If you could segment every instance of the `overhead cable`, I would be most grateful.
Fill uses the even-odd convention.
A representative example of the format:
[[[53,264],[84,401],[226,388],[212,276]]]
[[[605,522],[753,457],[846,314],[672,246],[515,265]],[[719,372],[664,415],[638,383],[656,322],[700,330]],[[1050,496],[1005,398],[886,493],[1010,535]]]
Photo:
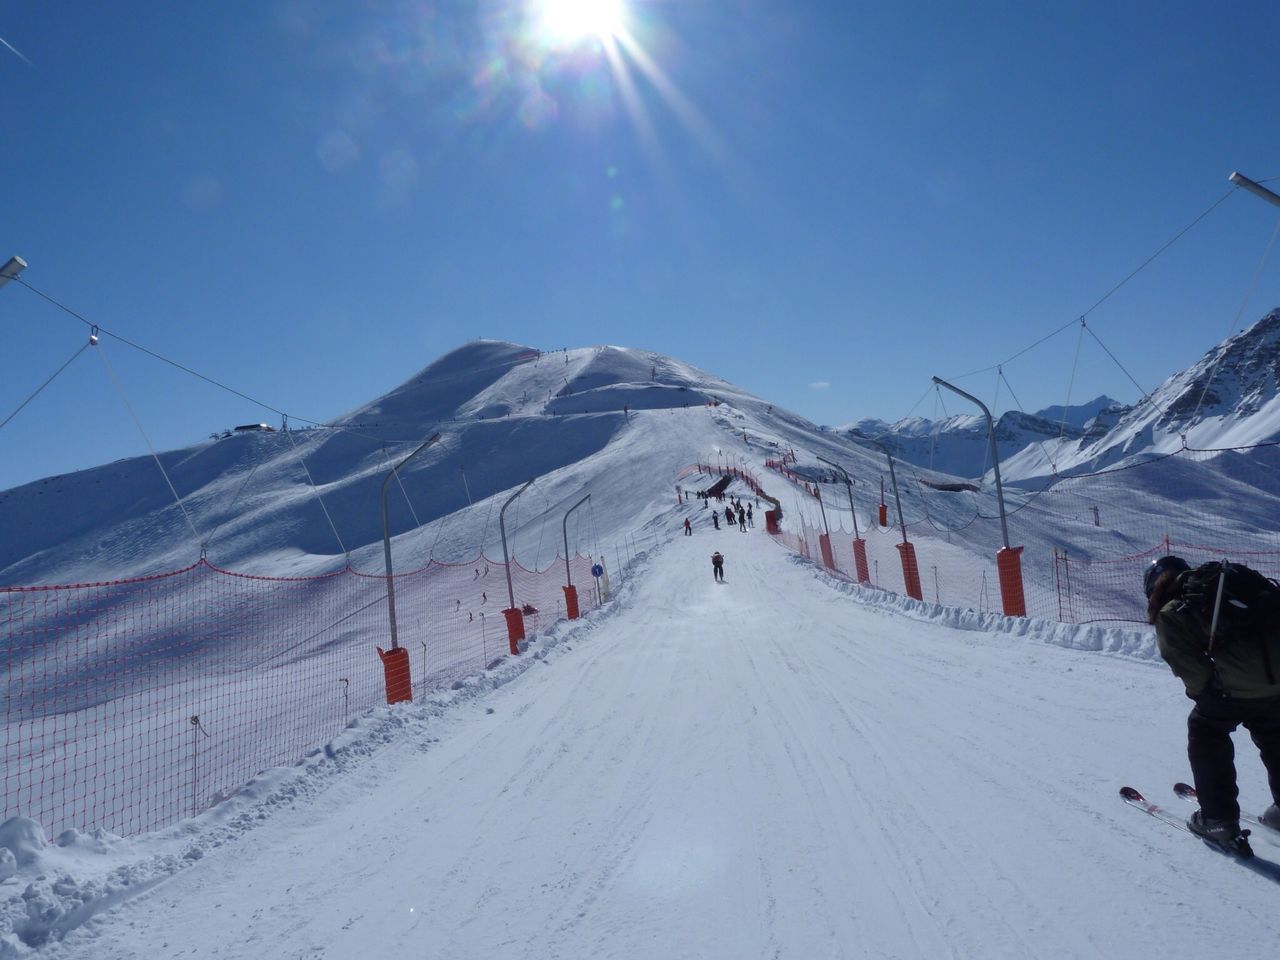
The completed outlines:
[[[1094,311],[1155,260],[1227,199],[1238,188],[1234,186],[1164,244],[1077,317],[1065,323],[1021,350],[995,365],[980,368],[958,376],[957,380],[992,370],[996,366],[1005,365],[1021,356],[1065,330]]]

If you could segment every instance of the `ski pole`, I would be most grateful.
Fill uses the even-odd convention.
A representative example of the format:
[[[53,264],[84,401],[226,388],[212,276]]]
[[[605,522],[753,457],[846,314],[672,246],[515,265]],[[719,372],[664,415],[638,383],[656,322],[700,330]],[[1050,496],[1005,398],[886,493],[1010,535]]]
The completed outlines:
[[[1211,656],[1216,636],[1216,628],[1218,623],[1221,605],[1225,584],[1225,578],[1229,564],[1225,558],[1221,565],[1219,579],[1206,652]]]

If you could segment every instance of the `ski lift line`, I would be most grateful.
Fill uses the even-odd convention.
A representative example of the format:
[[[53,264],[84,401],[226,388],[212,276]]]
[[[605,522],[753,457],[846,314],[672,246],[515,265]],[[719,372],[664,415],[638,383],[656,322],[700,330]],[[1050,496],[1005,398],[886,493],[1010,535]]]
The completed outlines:
[[[1025,494],[1026,500],[1008,512],[1014,514],[1035,505],[1039,498],[1065,484],[1074,481],[1137,469],[1180,455],[1184,452],[1224,452],[1254,449],[1267,446],[1280,445],[1280,441],[1269,441],[1262,443],[1243,447],[1225,448],[1210,448],[1201,450],[1185,447],[1179,450],[1133,463],[1092,472],[1065,476],[1056,474],[1056,481],[1045,486],[1038,490]],[[979,519],[988,520],[995,520],[999,517],[979,514]],[[1088,499],[1085,495],[1077,493],[1075,496]]]
[[[1152,400],[1150,395],[1136,380],[1112,352],[1086,323],[1082,317],[1081,325],[1106,353],[1140,393],[1146,401],[1151,402],[1160,412],[1162,416],[1167,415],[1167,411]]]
[[[974,507],[974,515],[960,527],[952,527],[935,520],[929,508],[929,497],[922,493],[918,495],[924,510],[923,520],[936,530],[944,532],[957,532],[965,529],[978,519],[980,513],[975,498]],[[911,465],[903,461],[911,479],[915,481],[917,488],[930,488]],[[911,521],[911,525],[920,521]]]
[[[1085,319],[1081,316],[1079,331],[1065,400],[1063,406],[1062,416],[1059,425],[1059,442],[1063,439],[1068,411],[1074,387],[1074,383],[1078,369],[1085,330],[1087,329]]]
[[[312,641],[316,638],[346,622],[363,612],[386,601],[388,596],[384,593],[380,593],[367,603],[356,608],[319,628],[310,635],[271,653],[252,663],[231,670],[228,676],[234,676],[255,671]]]
[[[1004,383],[1014,401],[1017,408],[1022,413],[1026,413],[1025,407],[1017,396],[1010,382],[1000,367],[998,376]],[[1046,461],[1050,463],[1055,476],[1056,474],[1056,465],[1049,453],[1045,448],[1043,440],[1037,440]]]
[[[256,398],[214,378],[201,373],[182,363],[165,356],[129,338],[102,327],[88,319],[65,304],[18,276],[10,278],[55,307],[88,326],[94,332],[108,336],[136,350],[220,389],[281,416],[307,424],[314,428],[346,433],[380,442],[385,439],[389,442],[411,443],[416,441],[409,439],[391,441],[387,438],[370,437],[363,432],[290,413],[271,404]],[[518,366],[527,363],[526,359],[515,359],[477,368],[471,368],[464,372],[439,375],[432,380],[447,380],[495,369]]]
[[[541,550],[543,546],[546,522],[550,512],[550,506],[548,498],[545,491],[542,491],[545,505],[542,514],[542,521],[539,527],[539,534],[538,545],[533,565],[534,573],[538,572],[541,559]]]
[[[14,281],[25,287],[49,303],[93,329],[149,356],[170,365],[210,384],[277,414],[290,416],[297,420],[317,426],[322,426],[322,422],[295,415],[286,412],[190,368],[179,362],[164,356],[128,338],[98,325],[94,323],[51,296],[45,293],[19,277],[13,277]]]
[[[398,471],[393,474],[414,520],[416,529],[420,530],[422,525],[413,507]],[[389,467],[394,466],[388,454],[384,445],[382,448],[384,459]]]
[[[436,535],[429,550],[428,555],[429,560],[435,556],[436,549],[451,516],[455,514],[459,514],[463,511],[461,510],[447,512],[438,518]]]
[[[930,390],[934,389],[934,385],[930,384],[930,386],[921,394],[919,398],[903,417],[910,417],[928,395]],[[880,437],[886,436],[888,433],[881,433]]]
[[[42,383],[37,389],[18,405],[0,424],[0,431],[11,421],[55,379],[90,346],[94,344],[93,340],[87,340]]]
[[[493,508],[497,498],[495,494],[488,497],[489,504],[479,546],[479,554],[484,557],[484,552],[487,542],[488,532],[492,517]]]
[[[942,533],[959,533],[971,527],[981,517],[976,510],[973,517],[960,526],[939,525],[939,522],[935,521],[931,514],[926,513],[925,519],[933,530]]]
[[[252,468],[240,486],[227,508],[227,517],[218,523],[201,545],[201,553],[204,555],[220,528],[231,518],[233,509],[261,463],[254,463]]]
[[[941,431],[942,419],[937,416],[937,412],[940,406],[945,416],[949,417],[940,388],[934,383],[934,427],[930,434],[929,469],[934,469],[936,449],[939,436]]]
[[[590,534],[594,548],[594,556],[604,556],[601,552],[599,538],[599,529],[594,511],[594,502],[588,502],[588,510],[590,529]]]
[[[1193,220],[1180,230],[1138,266],[1075,318],[1052,331],[998,364],[1000,366],[1011,362],[1065,330],[1094,311],[1210,214],[1239,188],[1233,186]],[[959,376],[953,379],[961,379],[991,370],[993,367],[988,366]]]
[[[1077,323],[1079,318],[1073,319],[1056,328],[1021,350],[995,364],[973,370],[966,373],[951,377],[952,380],[962,380],[972,376],[996,370],[1022,356],[1068,329]]]
[[[1244,310],[1255,292],[1264,267],[1270,256],[1277,237],[1280,233],[1280,222],[1279,220],[1268,242],[1234,318],[1231,326],[1227,333],[1228,338],[1233,335],[1240,323]],[[1189,421],[1193,421],[1198,414],[1220,366],[1223,356],[1219,354],[1211,369],[1191,417]]]
[[[193,522],[155,450],[142,424],[132,407],[106,355],[100,344],[95,344],[98,348],[97,353],[110,380],[113,384],[123,404],[136,425],[174,498],[198,545],[202,543],[201,538]]]
[[[348,567],[350,566],[350,556],[325,505],[322,497],[306,464],[293,439],[292,432],[287,432],[287,436],[294,452],[303,468],[304,472],[324,514],[346,559]]]

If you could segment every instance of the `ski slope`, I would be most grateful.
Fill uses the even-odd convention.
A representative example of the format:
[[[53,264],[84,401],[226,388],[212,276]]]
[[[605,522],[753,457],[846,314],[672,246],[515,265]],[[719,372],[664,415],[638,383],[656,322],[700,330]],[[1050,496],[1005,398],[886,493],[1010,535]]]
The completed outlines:
[[[780,549],[758,529],[679,536],[649,554],[614,605],[537,641],[506,684],[479,683],[470,693],[393,710],[322,757],[249,786],[243,795],[166,833],[127,840],[84,840],[44,851],[47,879],[99,893],[38,954],[63,958],[265,957],[622,958],[1009,957],[1272,956],[1280,934],[1279,887],[1117,799],[1125,781],[1172,807],[1170,783],[1185,778],[1185,699],[1158,659],[1073,649],[1028,635],[958,629],[927,618],[933,609],[839,584]],[[1247,742],[1239,752],[1243,803],[1257,809],[1267,798],[1261,766]],[[717,547],[726,554],[726,584],[713,584],[708,554]],[[1258,839],[1259,854],[1280,860],[1280,848]]]

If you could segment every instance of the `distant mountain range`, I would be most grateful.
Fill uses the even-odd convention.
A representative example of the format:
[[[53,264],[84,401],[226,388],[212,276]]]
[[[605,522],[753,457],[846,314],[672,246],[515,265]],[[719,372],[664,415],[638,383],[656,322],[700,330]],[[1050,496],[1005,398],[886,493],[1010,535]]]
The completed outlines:
[[[1030,414],[1017,411],[1005,412],[995,422],[995,433],[1003,480],[1035,483],[1036,479],[1098,469],[1128,458],[1164,454],[1181,448],[1220,449],[1280,440],[1280,309],[1273,310],[1242,332],[1213,347],[1193,367],[1172,376],[1136,405],[1127,406],[1104,396],[1077,406],[1054,406]],[[835,428],[835,432],[856,439],[878,439],[903,460],[944,473],[977,479],[991,471],[986,418],[976,414],[949,417],[935,422],[917,416],[892,423],[866,418]]]

